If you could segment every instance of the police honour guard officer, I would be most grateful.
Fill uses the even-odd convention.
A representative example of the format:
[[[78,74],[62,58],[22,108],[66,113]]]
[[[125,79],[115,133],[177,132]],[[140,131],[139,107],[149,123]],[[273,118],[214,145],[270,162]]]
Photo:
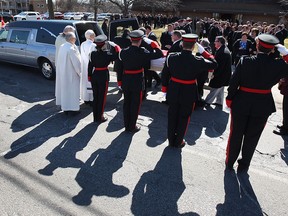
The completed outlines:
[[[117,55],[120,50],[119,46],[112,42],[108,43],[113,47],[114,47],[111,51],[111,53],[107,50],[105,45],[107,40],[107,35],[100,35],[95,38],[96,47],[96,51],[91,52],[91,56],[88,67],[88,80],[91,81],[93,93],[93,112],[94,122],[104,122],[108,119],[103,115],[105,106],[108,87],[109,78],[109,74],[108,65],[118,57]]]
[[[135,30],[130,32],[131,44],[128,48],[122,50],[119,54],[119,58],[122,63],[122,68],[119,78],[122,82],[122,87],[124,95],[124,103],[123,107],[125,131],[130,132],[136,132],[140,130],[136,123],[141,104],[144,84],[144,67],[151,59],[155,59],[159,58],[163,56],[162,52],[159,48],[159,46],[156,41],[151,41],[150,46],[152,47],[152,51],[150,52],[144,48],[139,47],[141,43],[142,39],[144,35],[143,31],[139,30]]]
[[[182,36],[183,42],[183,51],[176,53],[171,53],[167,58],[162,73],[162,92],[167,92],[167,100],[169,105],[168,112],[168,136],[169,146],[181,148],[185,146],[185,141],[183,140],[195,103],[198,99],[197,86],[196,78],[199,74],[217,67],[217,63],[214,59],[212,55],[207,52],[199,43],[198,50],[202,56],[195,56],[192,54],[198,35],[194,34],[186,34]]]
[[[231,118],[230,133],[226,151],[226,169],[233,170],[233,166],[237,159],[242,148],[242,158],[238,160],[237,172],[247,172],[253,155],[267,120],[270,114],[276,111],[273,97],[270,89],[279,81],[279,79],[288,76],[288,65],[284,60],[288,61],[288,50],[282,45],[278,44],[279,40],[274,36],[267,34],[261,34],[256,41],[257,55],[250,57],[243,57],[240,59],[235,71],[230,81],[226,102],[227,106],[231,108]],[[283,56],[283,59],[275,59],[269,55],[273,50],[275,45]]]

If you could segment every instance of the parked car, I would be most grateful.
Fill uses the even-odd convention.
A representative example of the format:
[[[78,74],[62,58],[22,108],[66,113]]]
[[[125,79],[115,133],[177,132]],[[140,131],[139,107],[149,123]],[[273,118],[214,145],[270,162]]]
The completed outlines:
[[[110,20],[112,15],[114,14],[111,13],[101,13],[97,15],[97,21],[101,21],[105,19],[106,18]]]
[[[63,14],[60,12],[54,12],[54,19],[60,19],[60,20],[64,19],[64,14]],[[50,19],[49,16],[49,12],[47,12],[42,15],[42,19],[43,19],[45,20]]]
[[[84,15],[82,12],[67,12],[65,13],[64,14],[64,19],[67,20],[82,20]]]
[[[42,19],[40,14],[39,12],[31,11],[26,11],[19,13],[20,14],[14,16],[14,18],[16,21],[23,20],[40,20]]]
[[[13,15],[9,14],[11,13],[5,12],[0,12],[0,20],[2,20],[2,16],[5,23],[9,22],[14,21],[14,19]]]
[[[59,33],[63,32],[64,27],[68,25],[74,26],[76,30],[76,35],[77,39],[76,44],[78,47],[85,39],[85,33],[88,29],[92,29],[96,35],[104,34],[102,30],[95,21],[79,21],[49,20],[42,20],[38,21],[18,21],[9,23],[4,29],[0,30],[0,61],[2,61],[39,68],[41,72],[46,79],[55,79],[55,40]]]

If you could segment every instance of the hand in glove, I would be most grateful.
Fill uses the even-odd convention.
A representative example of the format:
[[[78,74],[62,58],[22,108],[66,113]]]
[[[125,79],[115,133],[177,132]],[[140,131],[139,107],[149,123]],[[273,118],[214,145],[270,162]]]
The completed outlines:
[[[150,45],[150,44],[154,41],[146,37],[143,38],[143,39],[146,43]]]
[[[207,59],[212,58],[214,58],[214,56],[205,50],[203,46],[197,42],[196,43],[198,47],[198,51],[203,57]]]
[[[288,55],[288,50],[285,46],[281,44],[279,44],[275,45],[275,46],[280,53],[284,56]]]
[[[115,47],[117,44],[111,41],[108,41],[109,45],[113,47]]]

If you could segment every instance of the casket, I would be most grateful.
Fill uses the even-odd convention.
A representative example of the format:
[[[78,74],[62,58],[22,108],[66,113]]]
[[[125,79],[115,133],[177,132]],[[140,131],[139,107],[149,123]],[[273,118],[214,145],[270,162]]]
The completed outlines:
[[[151,64],[150,69],[154,71],[162,71],[162,70],[164,66],[167,54],[167,50],[162,50],[163,55],[164,57],[152,60],[151,59]]]

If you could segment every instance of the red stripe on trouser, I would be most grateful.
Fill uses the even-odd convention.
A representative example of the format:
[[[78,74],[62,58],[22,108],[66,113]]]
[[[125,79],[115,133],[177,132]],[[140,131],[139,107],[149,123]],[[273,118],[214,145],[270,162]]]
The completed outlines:
[[[184,134],[184,136],[185,136],[188,129],[188,127],[191,117],[192,113],[191,113],[188,119],[186,127]],[[193,112],[195,107],[195,103],[193,103],[192,112]]]
[[[137,117],[137,119],[140,112],[140,109],[142,102],[143,91],[140,91],[140,100],[138,110]]]
[[[106,81],[106,84],[104,96],[102,108],[102,112],[101,115],[103,115],[106,102],[108,87],[108,81]]]
[[[231,117],[230,128],[230,132],[227,145],[226,150],[226,158],[225,162],[227,166],[228,164],[230,149],[230,142],[233,131],[233,123],[232,112],[232,108],[230,112],[231,113]]]

